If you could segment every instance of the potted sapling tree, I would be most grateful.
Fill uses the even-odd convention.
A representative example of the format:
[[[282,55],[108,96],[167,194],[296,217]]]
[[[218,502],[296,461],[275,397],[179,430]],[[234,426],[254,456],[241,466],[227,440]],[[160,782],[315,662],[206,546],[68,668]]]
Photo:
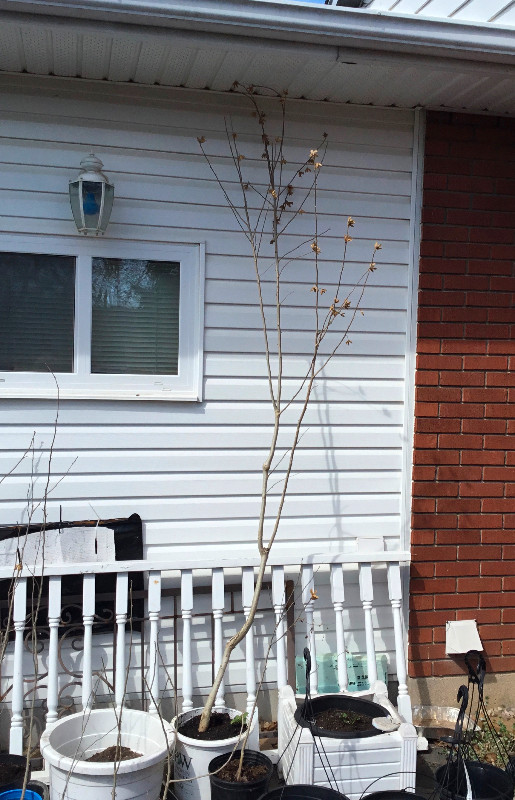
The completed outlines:
[[[236,709],[224,709],[227,739],[218,738],[219,721],[215,700],[234,649],[245,637],[254,621],[270,552],[277,536],[294,464],[294,457],[302,436],[307,411],[318,381],[329,363],[351,344],[349,333],[358,314],[366,287],[376,268],[376,256],[382,245],[377,242],[372,245],[370,255],[356,280],[348,281],[344,270],[355,224],[354,219],[348,215],[341,237],[340,257],[336,266],[325,263],[323,253],[325,233],[320,224],[320,181],[329,138],[323,131],[315,144],[290,158],[287,141],[286,95],[263,87],[243,86],[236,82],[232,88],[243,96],[256,123],[256,134],[242,144],[230,118],[225,123],[226,143],[235,174],[231,180],[222,179],[217,170],[217,157],[204,136],[198,138],[199,146],[223,196],[225,204],[247,244],[255,280],[257,305],[263,336],[263,354],[270,405],[271,436],[261,475],[260,510],[256,525],[259,562],[251,606],[243,625],[227,642],[205,706],[179,715],[172,722],[177,735],[174,791],[180,800],[198,800],[205,790],[204,777],[195,785],[194,778],[220,769],[229,758],[213,758],[217,747],[219,756],[236,751],[243,735],[245,742],[238,755],[238,766],[233,772],[235,783],[244,781],[246,742],[256,720],[256,704],[245,721]],[[286,378],[288,355],[288,333],[284,322],[284,282],[297,260],[309,262],[312,269],[303,304],[312,309],[312,324],[305,333],[310,345],[304,361],[305,369],[293,391]],[[300,234],[301,244],[292,249],[290,233]],[[235,734],[231,719],[243,722]],[[270,503],[272,488],[279,498]],[[289,434],[290,438],[285,450],[284,440]]]

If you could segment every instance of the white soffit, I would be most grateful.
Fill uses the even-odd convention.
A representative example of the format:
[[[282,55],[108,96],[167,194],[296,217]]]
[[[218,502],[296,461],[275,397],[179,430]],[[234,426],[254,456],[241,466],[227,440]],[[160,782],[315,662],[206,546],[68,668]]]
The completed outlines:
[[[494,23],[507,26],[515,26],[515,3],[511,0],[372,0],[367,7],[373,11],[390,11],[399,14],[412,14],[429,18],[449,19],[472,22],[485,23]]]
[[[461,0],[386,0],[375,0],[365,9],[271,2],[264,0],[204,0],[185,14],[174,0],[116,4],[132,20],[130,25],[115,12],[112,0],[82,0],[81,4],[66,0],[42,3],[37,0],[0,0],[0,72],[18,73],[220,91],[229,91],[234,81],[286,90],[292,98],[408,108],[418,106],[515,115],[515,30],[480,19],[481,25],[455,19],[459,12],[484,6],[515,15],[515,2],[502,5],[501,0]],[[419,16],[432,6],[450,19],[442,22],[425,21]],[[155,10],[146,17],[142,8],[160,5],[168,14],[164,24]],[[235,17],[232,34],[230,8],[246,10],[246,15]],[[255,25],[262,18],[262,28]]]

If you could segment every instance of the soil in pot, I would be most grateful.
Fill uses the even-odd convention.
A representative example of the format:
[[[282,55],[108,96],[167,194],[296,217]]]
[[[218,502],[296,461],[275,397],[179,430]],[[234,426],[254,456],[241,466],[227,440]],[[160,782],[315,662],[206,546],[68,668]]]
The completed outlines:
[[[110,746],[84,760],[91,762],[105,763],[110,762],[117,762],[129,760],[141,757],[142,754],[133,751],[129,748],[125,746]]]
[[[352,711],[343,711],[333,708],[331,708],[314,715],[315,723],[317,727],[325,730],[345,732],[367,730],[371,728],[371,721],[373,717],[369,714],[359,713]]]
[[[261,752],[250,750],[244,752],[242,775],[240,781],[235,780],[239,765],[241,750],[235,752],[230,761],[227,753],[219,755],[210,761],[209,767],[211,790],[211,800],[258,800],[267,789],[273,770],[273,765],[269,758]]]
[[[179,733],[189,738],[204,741],[210,741],[228,739],[246,731],[246,725],[241,726],[241,720],[237,718],[237,722],[232,721],[228,713],[221,713],[215,712],[211,714],[208,730],[200,734],[198,730],[200,719],[200,715],[186,721],[178,729]]]
[[[266,776],[268,770],[266,764],[249,764],[244,761],[240,778],[240,782],[247,783],[252,782],[260,779]],[[221,779],[228,782],[236,782],[239,763],[239,758],[233,758],[227,765],[217,772],[217,776]]]
[[[303,727],[308,727],[314,735],[332,738],[360,738],[378,735],[382,732],[372,726],[372,719],[376,717],[388,717],[388,711],[377,703],[359,698],[352,698],[345,695],[322,695],[311,699],[310,706],[312,719],[308,719],[303,716],[303,708],[298,708],[295,714],[296,721]]]
[[[10,754],[0,754],[0,791],[6,791],[17,788],[21,788],[23,784],[26,766],[26,757]],[[30,778],[30,769],[29,776]]]

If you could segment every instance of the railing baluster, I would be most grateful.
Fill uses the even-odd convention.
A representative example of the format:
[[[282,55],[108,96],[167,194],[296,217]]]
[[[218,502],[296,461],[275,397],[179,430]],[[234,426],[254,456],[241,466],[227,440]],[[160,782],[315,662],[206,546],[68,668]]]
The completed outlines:
[[[150,571],[148,577],[148,612],[150,628],[147,690],[149,695],[149,712],[158,716],[159,712],[159,624],[161,609],[161,572],[157,571]]]
[[[254,648],[254,632],[253,625],[251,625],[245,639],[246,682],[247,694],[247,712],[249,715],[248,724],[251,724],[251,714],[256,698],[256,670]],[[245,618],[249,617],[254,591],[254,571],[253,567],[243,567],[242,572],[242,602]]]
[[[284,567],[280,566],[272,566],[272,601],[274,609],[276,625],[276,639],[277,643],[276,647],[277,661],[277,685],[279,689],[287,684],[286,657],[286,631],[285,608],[285,594]]]
[[[224,575],[223,568],[214,568],[212,571],[212,609],[214,621],[214,666],[216,674],[221,663],[223,654],[223,632],[222,621],[225,603],[224,596]],[[224,681],[222,680],[215,700],[214,709],[218,710],[225,707],[224,690]]]
[[[397,563],[389,563],[387,569],[389,598],[392,606],[398,685],[398,693],[397,704],[400,713],[407,722],[412,722],[412,717],[411,702],[408,694],[406,660],[405,656],[403,627],[402,616],[402,590],[400,570],[400,565]]]
[[[26,594],[27,578],[20,578],[15,581],[13,609],[13,624],[15,635],[13,666],[12,712],[9,749],[11,754],[22,755],[23,751],[23,691],[24,685],[23,664],[24,633],[26,621]]]
[[[341,692],[348,690],[345,619],[344,614],[347,574],[342,568],[342,561],[358,569],[369,680],[372,688],[377,681],[377,666],[374,637],[374,581],[387,570],[389,603],[392,609],[392,621],[388,627],[393,629],[397,670],[399,711],[406,720],[411,721],[410,699],[408,694],[401,575],[401,567],[409,553],[385,553],[376,541],[367,538],[353,562],[354,550],[341,554],[335,562],[315,554],[312,563],[302,564],[301,571],[302,603],[307,645],[310,649],[312,668],[308,686],[313,696],[319,692],[315,628],[315,616],[318,626],[320,609],[316,612],[315,572],[319,563],[330,567],[331,602],[334,609],[338,683]],[[9,747],[14,754],[23,751],[24,653],[25,647],[24,636],[28,628],[27,577],[14,581],[12,622],[15,635],[9,649],[13,656],[12,716]],[[161,568],[159,560],[148,564],[148,633],[140,649],[149,655],[143,659],[144,686],[150,712],[158,713],[160,690],[164,681],[159,648],[162,609]],[[115,623],[114,698],[118,709],[124,704],[127,687],[127,676],[131,665],[125,628],[130,614],[129,571],[139,567],[129,564],[106,564],[98,567],[99,572],[116,573]],[[62,597],[62,576],[55,565],[50,565],[48,587],[48,623],[49,633],[46,725],[51,727],[58,718],[59,682],[59,631]],[[180,613],[182,617],[182,680],[177,683],[182,696],[182,711],[192,709],[197,663],[193,664],[193,571],[197,568],[193,560],[181,572]],[[83,576],[82,599],[82,617],[84,636],[82,667],[82,709],[91,708],[94,702],[93,669],[93,634],[97,582],[95,572],[89,572]],[[285,570],[290,566],[275,564],[271,567],[271,590],[276,629],[277,685],[280,690],[287,685]],[[223,657],[224,636],[223,619],[225,603],[224,567],[211,567],[211,598],[213,629],[213,664],[216,672]],[[245,640],[246,708],[249,713],[254,703],[258,676],[255,667],[257,644],[255,624],[250,627]],[[251,608],[257,561],[246,561],[240,569],[243,612],[247,619]],[[217,710],[225,706],[225,685],[222,681],[213,707]],[[82,569],[97,570],[96,565],[71,565],[70,574],[80,577]],[[287,557],[286,564],[297,569],[293,557]],[[173,647],[162,650],[173,661]],[[202,612],[210,624],[209,610],[204,604]],[[202,671],[206,666],[203,660],[198,666]],[[163,568],[173,569],[169,561]],[[267,628],[271,620],[267,611]],[[204,599],[209,605],[209,593]],[[68,568],[63,564],[62,573]]]
[[[83,575],[83,623],[84,627],[83,660],[82,701],[82,706],[83,710],[91,708],[93,704],[92,665],[92,630],[94,621],[95,609],[95,573],[91,573]]]
[[[192,664],[191,641],[191,628],[193,605],[193,589],[192,570],[182,570],[181,575],[181,610],[183,626],[183,632],[182,643],[183,647],[182,664],[182,694],[183,698],[182,707],[183,712],[190,710],[193,706],[192,695]]]
[[[318,694],[318,670],[316,656],[316,647],[313,614],[313,610],[316,594],[314,586],[313,565],[304,565],[302,568],[302,599],[306,621],[306,628],[308,647],[310,651],[311,659],[311,669],[309,685],[311,696]]]
[[[61,611],[61,576],[49,576],[49,583],[48,612],[49,636],[48,669],[47,706],[46,722],[48,726],[57,721],[58,717],[58,634]]]
[[[331,597],[334,609],[335,617],[336,639],[337,665],[338,684],[341,692],[348,690],[348,677],[345,640],[345,633],[343,619],[343,606],[345,598],[342,564],[331,564],[331,570],[330,574],[331,582]]]
[[[377,671],[372,613],[373,603],[373,592],[372,569],[371,563],[361,563],[359,570],[359,575],[360,597],[364,613],[365,631],[368,677],[370,688],[377,680]]]
[[[117,573],[116,580],[116,598],[115,603],[117,634],[116,637],[116,659],[115,682],[115,703],[117,710],[121,709],[124,703],[126,680],[125,626],[127,619],[128,585],[128,573]]]

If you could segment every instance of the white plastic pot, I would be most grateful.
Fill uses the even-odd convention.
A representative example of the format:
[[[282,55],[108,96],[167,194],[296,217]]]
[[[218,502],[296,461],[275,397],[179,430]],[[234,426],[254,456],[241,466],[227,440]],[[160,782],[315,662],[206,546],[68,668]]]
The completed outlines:
[[[204,741],[190,738],[178,732],[178,728],[190,719],[200,715],[203,709],[196,708],[179,715],[172,720],[172,724],[176,737],[174,760],[174,778],[179,781],[172,785],[172,789],[178,800],[205,800],[210,797],[210,783],[208,775],[208,766],[212,759],[219,755],[231,752],[241,742],[240,727],[238,726],[236,736],[227,739]],[[241,715],[241,711],[228,708],[218,709],[222,713],[228,713],[231,719]],[[251,730],[255,728],[256,713],[252,722]]]
[[[51,729],[44,732],[40,741],[41,754],[49,766],[50,786],[50,800],[112,800],[114,786],[116,800],[158,800],[163,777],[163,767],[168,751],[172,752],[174,735],[173,730],[168,723],[146,712],[124,708],[118,719],[114,709],[108,708],[70,715],[57,722]],[[112,762],[89,762],[85,759],[117,743],[142,755],[136,758],[116,763],[116,769]]]

